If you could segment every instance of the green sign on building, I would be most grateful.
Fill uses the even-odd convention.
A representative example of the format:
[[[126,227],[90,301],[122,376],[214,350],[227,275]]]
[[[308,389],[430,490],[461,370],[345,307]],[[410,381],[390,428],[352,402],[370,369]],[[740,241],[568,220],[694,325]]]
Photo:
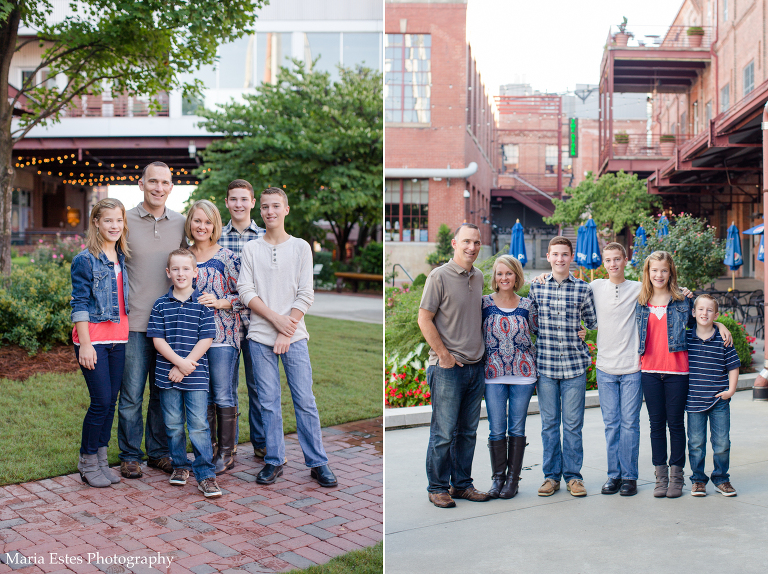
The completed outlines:
[[[569,118],[569,158],[578,158],[578,118]]]

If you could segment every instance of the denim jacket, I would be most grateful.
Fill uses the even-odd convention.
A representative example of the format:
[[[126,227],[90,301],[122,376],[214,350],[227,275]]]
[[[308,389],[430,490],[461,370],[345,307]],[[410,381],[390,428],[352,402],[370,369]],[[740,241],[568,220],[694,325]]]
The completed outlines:
[[[686,327],[693,327],[696,323],[693,313],[693,299],[686,297],[680,301],[670,300],[667,307],[667,328],[668,352],[687,351]],[[650,309],[647,305],[642,305],[638,302],[636,306],[635,315],[639,338],[639,354],[644,355]]]
[[[109,321],[116,323],[120,322],[117,282],[113,264],[103,252],[95,257],[87,248],[74,257],[71,266],[72,292],[72,298],[70,302],[72,309],[71,318],[72,322],[87,321],[91,323],[98,323]],[[129,314],[128,297],[129,286],[125,267],[125,256],[118,248],[117,253],[120,266],[122,279],[125,311]]]

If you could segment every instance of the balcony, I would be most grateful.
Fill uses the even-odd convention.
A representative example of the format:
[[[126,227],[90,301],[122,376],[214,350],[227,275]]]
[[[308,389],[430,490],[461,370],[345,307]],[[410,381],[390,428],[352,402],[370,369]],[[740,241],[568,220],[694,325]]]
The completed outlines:
[[[90,95],[74,98],[64,111],[64,117],[147,117],[151,115],[155,117],[169,117],[169,96],[166,92],[153,96],[130,96],[125,94],[113,97],[107,97],[103,95]],[[159,109],[150,114],[150,104],[155,103],[159,104]]]
[[[652,34],[653,28],[639,27],[632,28],[635,38],[631,39],[621,35],[616,28],[609,31],[601,64],[599,133],[600,173],[613,172],[624,170],[646,177],[672,155],[673,150],[659,141],[659,136],[631,135],[627,146],[617,147],[615,140],[613,102],[615,93],[685,93],[697,80],[701,72],[709,65],[711,56],[712,27],[699,27],[700,34],[689,35],[689,26],[671,26],[661,35]],[[678,136],[674,144],[679,145],[687,138]],[[637,30],[644,28],[648,33],[642,34]]]

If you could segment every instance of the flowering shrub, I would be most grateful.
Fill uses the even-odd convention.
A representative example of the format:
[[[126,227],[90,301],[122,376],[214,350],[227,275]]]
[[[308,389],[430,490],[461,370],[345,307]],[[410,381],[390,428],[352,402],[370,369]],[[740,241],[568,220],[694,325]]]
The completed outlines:
[[[715,321],[722,323],[731,333],[733,340],[733,344],[739,357],[741,363],[740,372],[743,373],[751,371],[753,349],[751,345],[756,339],[748,335],[745,326],[734,318],[730,312],[722,314]]]
[[[597,371],[596,367],[597,347],[593,341],[586,340],[591,356],[591,362],[587,370],[586,390],[592,390],[597,389],[597,384],[596,375]],[[592,333],[596,335],[596,331],[588,331],[588,333]]]
[[[62,239],[60,234],[57,234],[55,242],[51,244],[45,243],[42,239],[38,240],[38,245],[34,252],[30,255],[30,262],[39,265],[53,262],[58,264],[71,263],[74,257],[83,250],[86,246],[83,238],[78,235],[66,237]]]
[[[426,374],[427,360],[420,358],[425,351],[425,344],[420,344],[415,350],[401,359],[398,355],[391,356],[387,354],[385,370],[385,407],[394,407],[422,406],[431,404],[429,387],[426,380]]]

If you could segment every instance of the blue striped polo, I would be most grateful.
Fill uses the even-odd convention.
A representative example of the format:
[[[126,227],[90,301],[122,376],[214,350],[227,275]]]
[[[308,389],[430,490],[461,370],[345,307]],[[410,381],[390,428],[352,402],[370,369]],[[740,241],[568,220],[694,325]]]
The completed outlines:
[[[686,334],[687,338],[689,373],[689,387],[686,408],[687,412],[700,412],[708,410],[720,399],[714,395],[729,389],[729,381],[728,372],[741,366],[737,352],[734,347],[724,347],[724,342],[717,328],[707,340],[702,340],[696,333],[696,329],[692,328]]]
[[[174,296],[172,286],[168,293],[157,299],[152,308],[146,335],[148,337],[165,339],[173,351],[183,358],[187,357],[200,339],[215,338],[216,332],[213,310],[197,302],[200,293],[195,289],[187,300],[181,301]],[[172,383],[168,377],[173,364],[158,352],[155,373],[157,386],[162,389],[172,388],[184,391],[209,391],[209,374],[207,356],[204,354],[195,370],[179,383]]]

